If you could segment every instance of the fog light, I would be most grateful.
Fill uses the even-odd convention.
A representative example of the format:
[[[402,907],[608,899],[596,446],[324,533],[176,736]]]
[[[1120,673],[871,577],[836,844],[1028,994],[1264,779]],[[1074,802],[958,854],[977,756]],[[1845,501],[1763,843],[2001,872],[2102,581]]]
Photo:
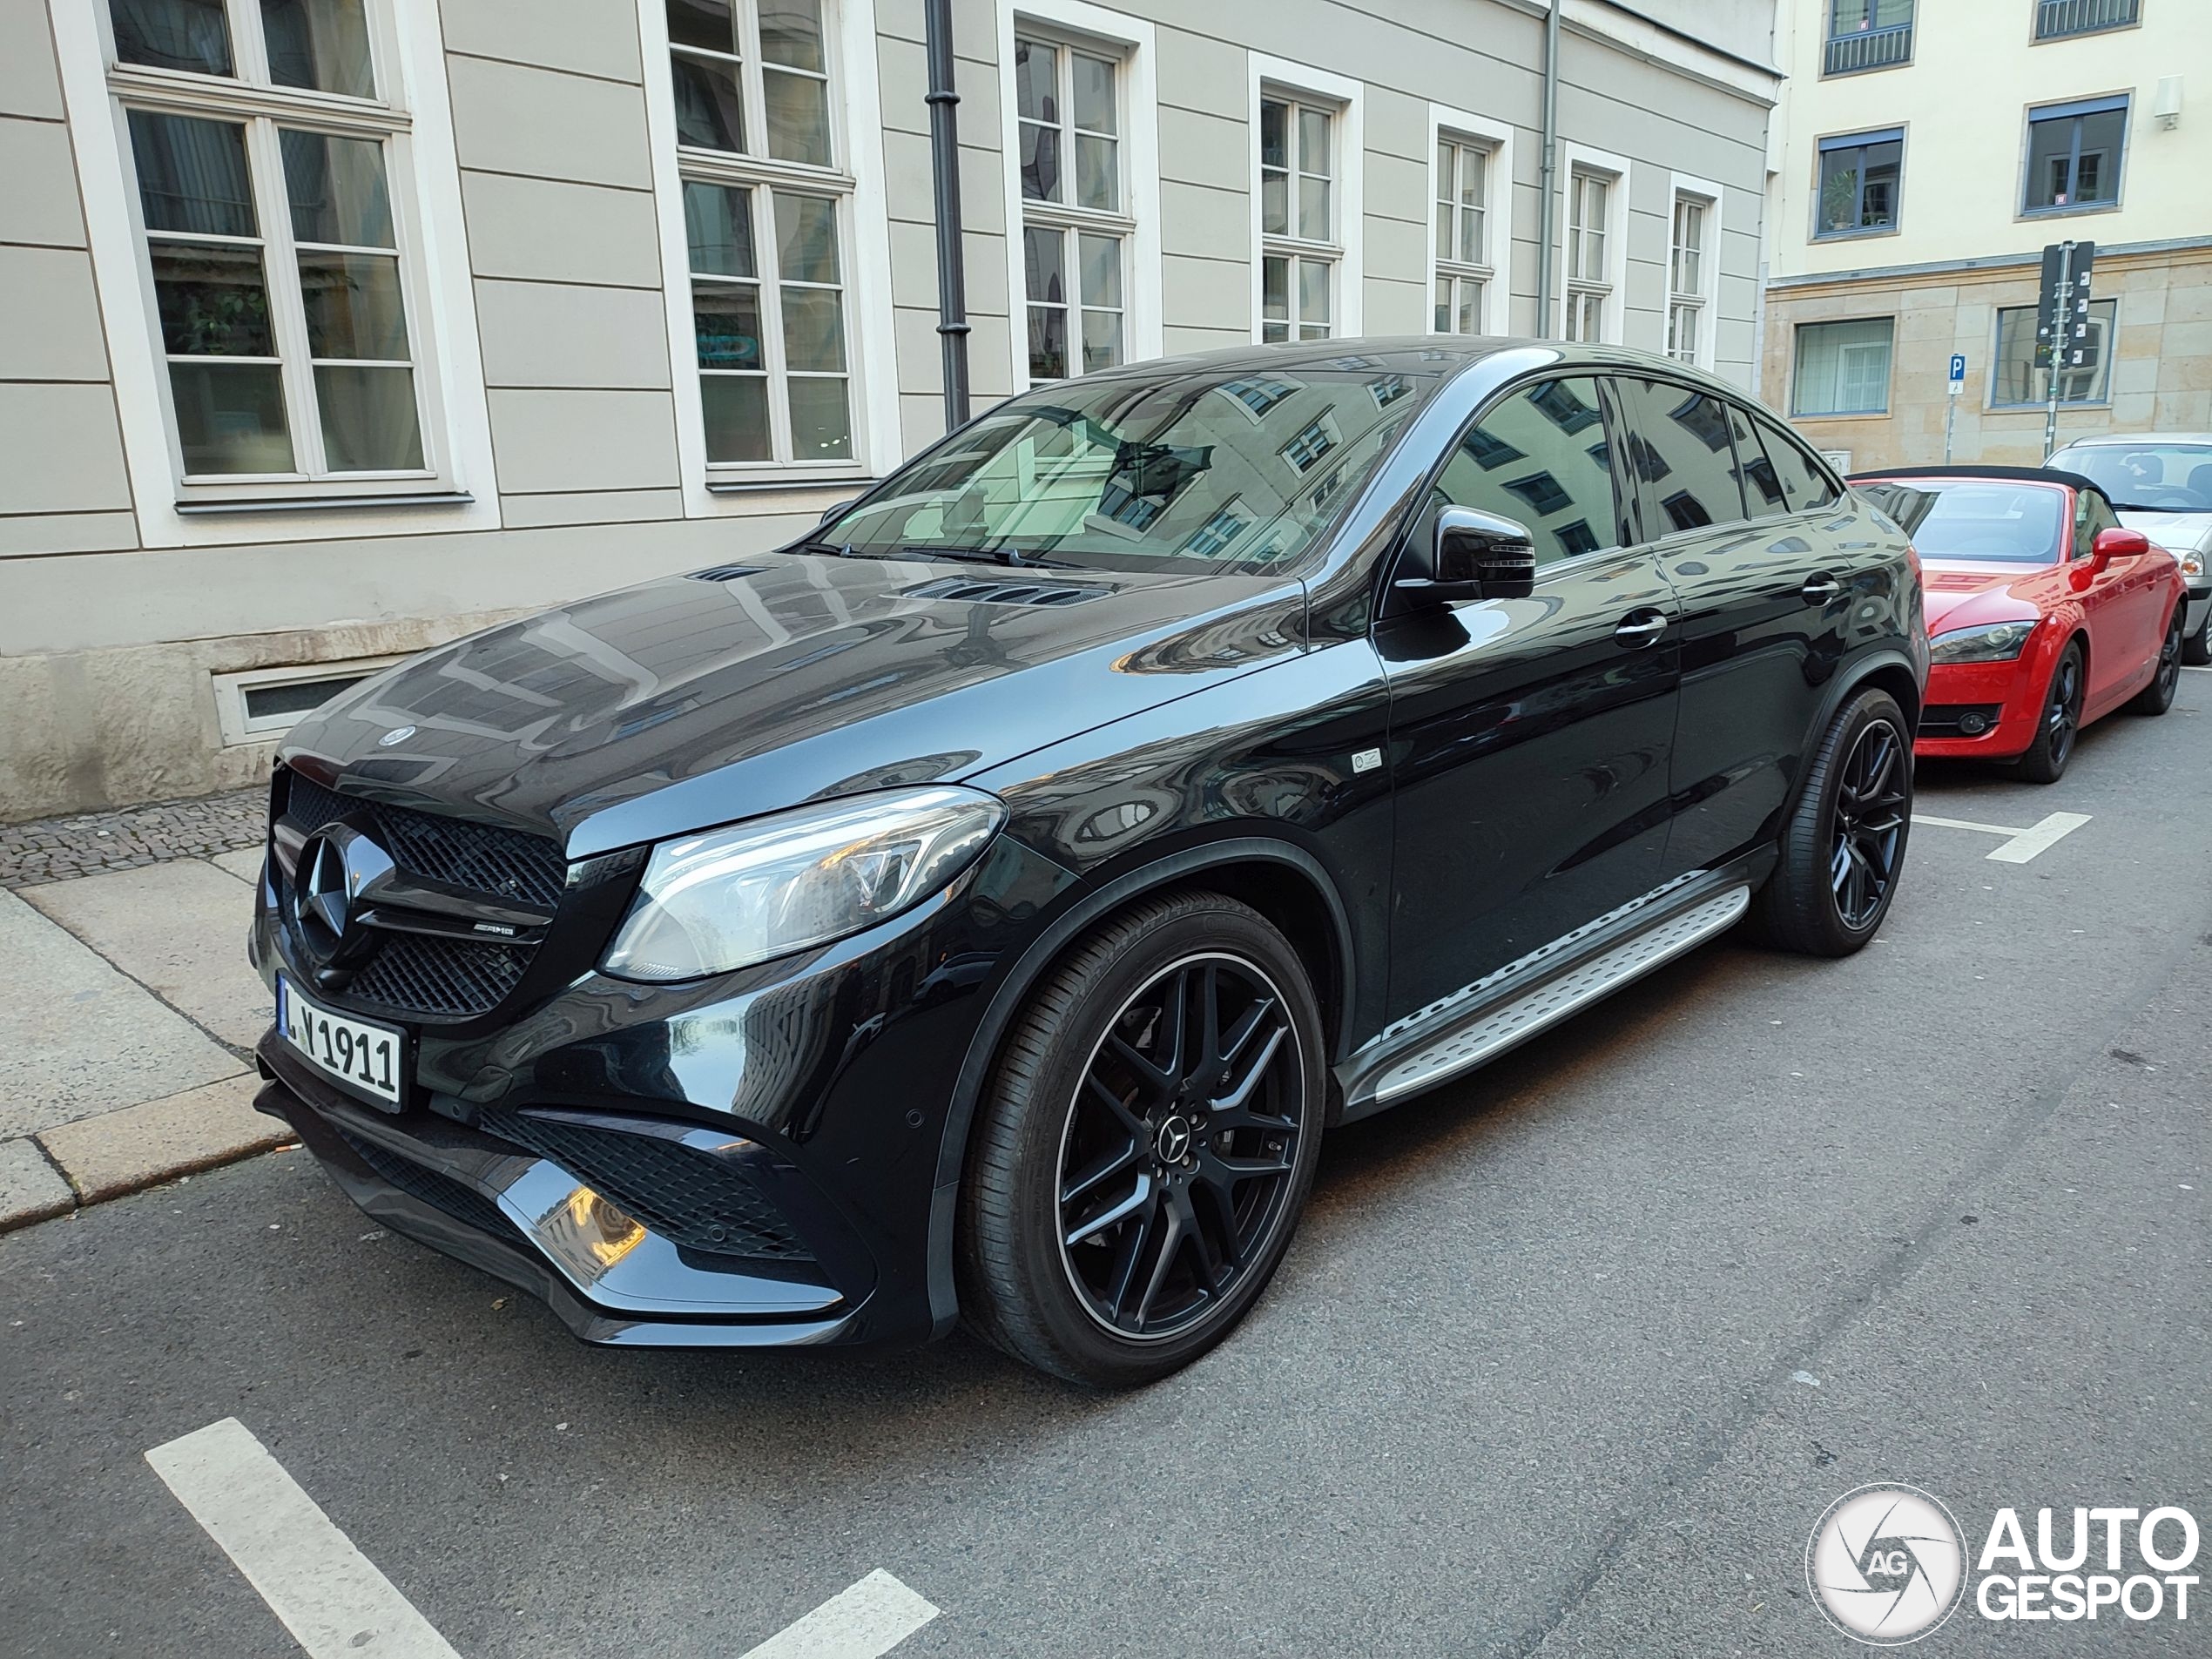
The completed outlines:
[[[1979,712],[1967,712],[1961,716],[1959,724],[1961,732],[1967,736],[1978,736],[1987,729],[1989,723],[1986,716]]]

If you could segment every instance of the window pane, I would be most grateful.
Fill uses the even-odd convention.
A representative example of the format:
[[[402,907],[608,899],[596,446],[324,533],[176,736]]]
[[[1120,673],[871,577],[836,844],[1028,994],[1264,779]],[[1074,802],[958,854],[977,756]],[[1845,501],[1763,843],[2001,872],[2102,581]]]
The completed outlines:
[[[1995,385],[1992,401],[1995,406],[2040,406],[2047,401],[2049,387],[2044,372],[2034,365],[2036,307],[2003,308],[1999,311]],[[2058,388],[2060,402],[2101,401],[2106,397],[2110,368],[2108,344],[2114,338],[2117,301],[2093,300],[2090,310],[2091,333],[2083,346],[2067,348],[2066,361],[2061,364]]]
[[[1461,279],[1457,280],[1458,307],[1456,320],[1457,332],[1465,334],[1479,334],[1481,330],[1480,314],[1484,285],[1478,281]]]
[[[830,199],[779,192],[775,194],[778,271],[783,280],[835,284],[839,280],[835,203]]]
[[[149,246],[165,352],[185,355],[276,356],[260,253],[259,247],[170,243],[155,240]]]
[[[1328,240],[1331,237],[1330,180],[1302,175],[1298,179],[1298,237],[1313,240]]]
[[[1269,99],[1261,103],[1261,160],[1263,167],[1286,168],[1289,165],[1287,148],[1288,105],[1280,101]]]
[[[334,472],[420,469],[423,466],[411,371],[404,368],[342,366],[317,366],[314,374],[327,465]]]
[[[1460,217],[1460,243],[1459,256],[1464,262],[1474,264],[1488,263],[1485,246],[1485,212],[1479,206],[1461,208]]]
[[[1289,234],[1288,176],[1285,172],[1263,171],[1261,181],[1262,233],[1271,235]]]
[[[1113,134],[1118,132],[1114,81],[1116,70],[1114,62],[1078,52],[1072,56],[1074,124],[1079,128],[1096,133]]]
[[[362,0],[260,0],[265,37],[271,77],[276,84],[363,98],[375,95],[368,32]]]
[[[1485,204],[1489,156],[1487,152],[1470,146],[1461,146],[1460,150],[1460,201],[1465,206],[1479,208]]]
[[[1298,167],[1301,172],[1325,175],[1331,172],[1330,135],[1330,117],[1326,111],[1300,108],[1298,114]]]
[[[1083,368],[1087,371],[1116,366],[1123,361],[1122,318],[1119,313],[1089,311],[1082,314]]]
[[[1298,315],[1302,322],[1327,323],[1331,319],[1331,291],[1332,267],[1328,262],[1312,260],[1301,260],[1297,262],[1298,282]]]
[[[386,248],[395,246],[381,140],[345,138],[287,129],[279,132],[293,234],[299,241]]]
[[[1032,301],[1062,306],[1069,296],[1064,278],[1064,236],[1060,231],[1025,227],[1023,233],[1028,299]]]
[[[1289,314],[1289,271],[1291,260],[1280,256],[1269,256],[1262,260],[1263,283],[1262,312],[1264,320],[1287,320]]]
[[[849,458],[852,454],[852,440],[846,395],[846,383],[842,378],[795,378],[788,383],[788,405],[792,433],[794,458],[800,461]]]
[[[759,16],[764,63],[826,73],[819,0],[759,0]]]
[[[764,70],[763,90],[769,154],[777,158],[809,165],[827,166],[832,163],[827,83],[807,76]]]
[[[1453,279],[1440,276],[1435,280],[1433,332],[1441,334],[1453,332]]]
[[[285,415],[279,370],[275,365],[195,361],[171,363],[170,373],[185,471],[188,474],[280,473],[293,471],[293,456]]]
[[[1122,245],[1119,237],[1084,233],[1078,234],[1079,292],[1082,305],[1118,310],[1122,304]]]
[[[1060,200],[1059,129],[1024,121],[1020,127],[1022,189],[1025,199],[1052,201]]]
[[[1079,133],[1074,140],[1076,165],[1076,205],[1090,209],[1109,212],[1119,210],[1116,139]]]
[[[1015,53],[1018,116],[1052,124],[1057,123],[1057,49],[1045,44],[1027,40],[1016,40]]]
[[[1892,324],[1889,318],[1846,322],[1802,325],[1797,332],[1792,412],[1800,415],[1879,413],[1886,408]]]
[[[1067,314],[1065,310],[1032,305],[1028,309],[1028,372],[1032,381],[1060,380],[1067,375]]]
[[[765,377],[759,375],[707,374],[701,378],[702,407],[708,460],[718,462],[763,461],[772,458]]]
[[[1434,249],[1436,257],[1440,260],[1453,258],[1453,235],[1454,211],[1452,203],[1447,200],[1440,200],[1434,206]]]
[[[258,234],[241,125],[135,110],[128,115],[145,222],[147,229],[246,237]]]
[[[310,352],[315,357],[406,361],[409,356],[397,260],[390,257],[303,251],[298,255]]]
[[[841,294],[835,289],[784,287],[781,292],[782,317],[786,368],[797,371],[841,371],[846,368],[841,316]]]
[[[744,127],[737,66],[734,63],[702,58],[678,51],[671,56],[678,138],[680,144],[732,152],[742,152]]]
[[[2125,111],[2111,111],[2089,115],[2080,118],[2080,154],[2074,178],[2074,199],[2077,206],[2116,201],[2120,157],[2125,126]]]
[[[734,22],[728,0],[666,0],[666,16],[671,44],[692,46],[733,55],[738,50]]]
[[[1515,395],[1482,417],[1453,450],[1435,482],[1435,504],[1464,506],[1500,515],[1529,528],[1540,565],[1619,543],[1614,492],[1594,380],[1579,378],[1548,382]]]
[[[756,285],[694,282],[692,290],[697,361],[702,369],[758,371],[764,368],[759,292]]]
[[[751,278],[757,274],[750,213],[750,192],[747,189],[686,181],[683,187],[690,270],[695,273]]]
[[[224,76],[233,73],[227,24],[222,0],[109,0],[118,62]]]
[[[1739,523],[1747,516],[1737,473],[1727,408],[1712,396],[1661,383],[1622,378],[1616,381],[1632,410],[1630,447],[1648,509],[1658,509],[1659,523],[1647,524],[1646,535],[1659,535]]]

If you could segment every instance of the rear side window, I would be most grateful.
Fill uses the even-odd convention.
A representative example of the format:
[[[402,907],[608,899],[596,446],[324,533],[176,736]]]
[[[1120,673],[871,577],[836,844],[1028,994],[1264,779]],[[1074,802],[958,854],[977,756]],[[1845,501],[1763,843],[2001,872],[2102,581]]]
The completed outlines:
[[[2074,556],[2084,556],[2093,552],[2094,537],[2104,529],[2119,527],[2119,522],[2105,497],[2096,491],[2082,489],[2076,492]]]
[[[1811,511],[1831,504],[1838,496],[1818,462],[1801,443],[1770,420],[1754,415],[1766,455],[1791,512]]]
[[[1727,406],[1711,395],[1675,384],[1622,378],[1616,381],[1627,412],[1629,448],[1644,502],[1647,537],[1655,540],[1669,534],[1739,523],[1747,516],[1743,489],[1740,486]]]
[[[1607,435],[1594,378],[1576,377],[1542,381],[1509,395],[1467,428],[1448,455],[1433,487],[1432,507],[1461,506],[1500,515],[1529,528],[1539,566],[1621,544]]]
[[[1787,495],[1773,462],[1767,455],[1747,412],[1730,403],[1726,408],[1737,459],[1737,467],[1750,517],[1756,519],[1791,511]]]

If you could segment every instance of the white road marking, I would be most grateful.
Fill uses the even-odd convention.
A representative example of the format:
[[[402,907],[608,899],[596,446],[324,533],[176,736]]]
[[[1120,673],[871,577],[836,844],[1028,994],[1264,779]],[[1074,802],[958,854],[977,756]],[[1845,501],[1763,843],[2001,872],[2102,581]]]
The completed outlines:
[[[2212,666],[2182,664],[2182,671],[2207,672],[2212,674]]]
[[[2005,838],[2004,843],[1986,855],[1987,860],[2019,864],[2027,863],[2076,829],[2091,821],[2091,815],[2056,811],[2025,829],[1919,813],[1913,813],[1912,823],[1993,834]]]
[[[459,1659],[454,1649],[354,1546],[247,1429],[234,1419],[226,1419],[146,1452],[145,1460],[263,1598],[311,1659],[358,1659],[365,1650],[384,1659]]]
[[[878,1659],[938,1615],[940,1610],[888,1572],[878,1569],[742,1656],[742,1659]]]

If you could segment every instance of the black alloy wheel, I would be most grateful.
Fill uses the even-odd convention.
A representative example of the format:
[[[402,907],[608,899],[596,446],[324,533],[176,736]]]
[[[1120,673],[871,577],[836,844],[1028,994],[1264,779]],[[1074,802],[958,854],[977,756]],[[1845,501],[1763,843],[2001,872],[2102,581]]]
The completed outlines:
[[[2063,773],[2074,750],[2086,692],[2086,660],[2079,639],[2067,644],[2049,681],[2035,738],[2018,761],[2020,776],[2038,784],[2055,783]]]
[[[1913,766],[1908,721],[1894,696],[1871,686],[1855,692],[1838,711],[1810,755],[1797,802],[1783,825],[1772,873],[1755,897],[1749,924],[1768,944],[1802,954],[1837,958],[1858,951],[1874,936],[1898,890],[1910,828]]]
[[[1059,1207],[1063,1266],[1087,1312],[1109,1329],[1133,1340],[1158,1340],[1190,1328],[1232,1291],[1275,1225],[1291,1187],[1303,1124],[1289,1101],[1301,1085],[1296,1039],[1281,992],[1255,962],[1211,952],[1170,964],[1129,997],[1098,1042],[1069,1110],[1061,1147]]]
[[[2162,715],[2169,709],[2177,692],[2183,657],[2184,641],[2182,606],[2176,604],[2161,642],[2153,679],[2132,699],[2129,707],[2134,713],[2154,717]]]
[[[1853,932],[1870,927],[1885,906],[1895,878],[1909,806],[1907,779],[1911,763],[1901,731],[1885,721],[1875,721],[1860,729],[1844,767],[1838,794],[1830,864],[1831,889],[1839,918]]]

